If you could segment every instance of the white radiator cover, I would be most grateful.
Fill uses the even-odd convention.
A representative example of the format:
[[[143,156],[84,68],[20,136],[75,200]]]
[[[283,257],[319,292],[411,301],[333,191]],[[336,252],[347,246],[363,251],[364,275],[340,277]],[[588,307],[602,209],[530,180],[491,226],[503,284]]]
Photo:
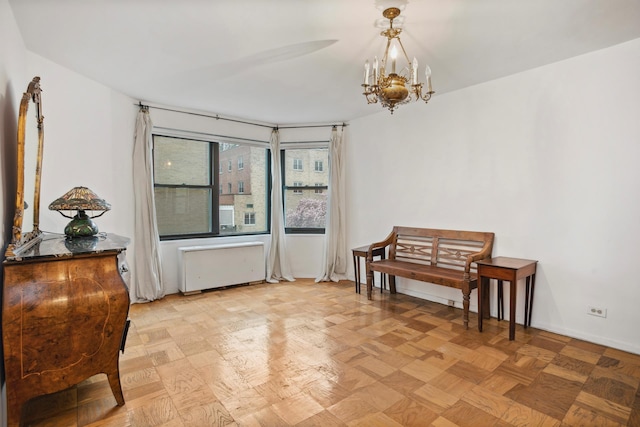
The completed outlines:
[[[199,246],[178,247],[178,252],[179,278],[180,276],[179,290],[184,293],[196,292],[203,290],[253,282],[264,281],[265,274],[264,242],[244,242],[239,243]]]

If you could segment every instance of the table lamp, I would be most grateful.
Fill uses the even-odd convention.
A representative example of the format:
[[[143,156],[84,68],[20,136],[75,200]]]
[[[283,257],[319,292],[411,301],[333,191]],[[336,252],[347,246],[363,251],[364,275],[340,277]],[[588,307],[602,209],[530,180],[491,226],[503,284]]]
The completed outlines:
[[[73,219],[67,225],[64,230],[65,235],[71,238],[93,236],[97,234],[99,230],[93,219],[101,216],[112,207],[103,199],[99,198],[94,192],[85,187],[75,187],[59,198],[53,201],[49,206],[49,210],[57,210],[65,217]],[[88,216],[85,211],[101,211],[99,215]],[[65,214],[61,211],[75,211],[78,213],[73,217]]]

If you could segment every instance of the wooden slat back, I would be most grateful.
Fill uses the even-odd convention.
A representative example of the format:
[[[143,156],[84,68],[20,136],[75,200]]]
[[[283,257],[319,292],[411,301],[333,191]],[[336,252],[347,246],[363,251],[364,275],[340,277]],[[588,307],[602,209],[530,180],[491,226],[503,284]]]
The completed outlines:
[[[484,245],[484,241],[462,240],[447,239],[441,238],[439,241],[436,265],[442,267],[460,270],[464,270],[467,258],[471,254],[481,251]],[[476,271],[474,263],[471,267],[472,272]]]
[[[433,264],[434,244],[434,237],[423,237],[407,235],[396,235],[396,239],[392,247],[392,251],[395,253],[390,256],[396,259],[414,262],[422,264]]]

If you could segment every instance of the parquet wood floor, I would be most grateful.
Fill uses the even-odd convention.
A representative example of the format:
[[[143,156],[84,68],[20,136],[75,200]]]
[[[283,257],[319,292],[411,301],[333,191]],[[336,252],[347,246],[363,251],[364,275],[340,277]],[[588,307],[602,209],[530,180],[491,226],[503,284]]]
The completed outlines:
[[[508,322],[491,319],[484,324],[484,333],[478,333],[473,313],[469,330],[463,330],[461,310],[399,294],[377,293],[373,302],[354,292],[353,282],[315,284],[306,278],[290,283],[243,286],[189,296],[171,295],[153,303],[132,305],[130,312],[132,323],[120,367],[126,405],[117,408],[104,374],[97,375],[66,391],[35,399],[27,404],[23,418],[29,426],[174,426],[437,426],[640,426],[640,356],[519,325],[515,341],[508,341]]]

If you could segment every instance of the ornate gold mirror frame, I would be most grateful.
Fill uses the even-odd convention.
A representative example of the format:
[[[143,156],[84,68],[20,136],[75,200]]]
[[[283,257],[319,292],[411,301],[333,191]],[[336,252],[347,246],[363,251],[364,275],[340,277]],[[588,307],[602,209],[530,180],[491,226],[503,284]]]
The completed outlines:
[[[41,233],[39,229],[39,216],[40,196],[41,174],[44,134],[41,98],[40,77],[34,77],[23,96],[20,104],[18,120],[17,141],[17,171],[15,212],[12,233],[12,239],[6,250],[5,257],[15,257],[21,248],[29,247],[28,243],[35,240]],[[31,103],[33,103],[33,115],[27,115]],[[29,222],[28,214],[33,211],[33,221]]]

